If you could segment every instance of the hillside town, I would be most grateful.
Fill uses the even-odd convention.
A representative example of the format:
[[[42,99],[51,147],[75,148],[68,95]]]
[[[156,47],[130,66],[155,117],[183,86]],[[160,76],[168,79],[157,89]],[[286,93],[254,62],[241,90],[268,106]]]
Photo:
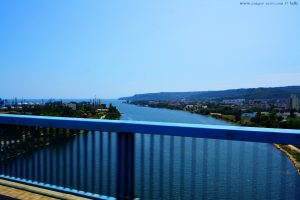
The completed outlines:
[[[180,110],[184,110],[193,113],[208,115],[228,121],[237,124],[247,126],[257,126],[279,128],[300,128],[300,121],[299,98],[297,95],[291,94],[289,98],[281,99],[211,99],[199,101],[187,101],[183,100],[175,101],[129,101],[128,103],[145,106],[162,108],[166,108]]]
[[[202,101],[183,101],[185,100],[177,101],[127,101],[127,103],[149,107],[164,108],[182,110],[193,113],[212,116],[212,117],[227,121],[235,125],[258,127],[295,129],[300,129],[300,115],[299,96],[292,94],[289,98],[283,99],[213,99]],[[287,155],[294,164],[300,174],[300,145],[291,145],[275,144],[275,146]]]

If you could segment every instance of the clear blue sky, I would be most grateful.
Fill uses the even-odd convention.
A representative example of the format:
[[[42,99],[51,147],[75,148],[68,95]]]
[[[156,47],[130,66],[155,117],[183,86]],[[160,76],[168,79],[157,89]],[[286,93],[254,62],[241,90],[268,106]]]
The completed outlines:
[[[190,91],[213,90],[248,87],[300,85],[300,6],[241,6],[238,0],[197,0],[193,1],[159,0],[144,1],[104,0],[87,1],[65,0],[21,1],[1,0],[0,5],[0,98],[10,98],[14,96],[28,98],[88,98],[92,97],[113,98],[141,93],[165,91]]]

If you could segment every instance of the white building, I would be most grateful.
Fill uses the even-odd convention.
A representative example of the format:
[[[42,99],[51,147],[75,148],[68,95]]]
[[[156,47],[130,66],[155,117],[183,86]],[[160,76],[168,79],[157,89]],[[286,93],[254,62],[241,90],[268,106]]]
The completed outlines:
[[[187,105],[186,104],[185,109],[191,109],[195,106],[193,105]]]
[[[299,106],[299,100],[297,96],[295,95],[291,95],[290,100],[290,109],[294,109],[298,110]]]
[[[68,103],[68,104],[65,105],[73,110],[76,110],[76,104],[72,103]]]
[[[232,99],[228,100],[223,100],[223,103],[226,104],[238,105],[242,105],[245,101],[245,99]]]
[[[256,117],[257,113],[255,112],[251,113],[243,113],[242,112],[241,117],[249,118],[253,118]]]

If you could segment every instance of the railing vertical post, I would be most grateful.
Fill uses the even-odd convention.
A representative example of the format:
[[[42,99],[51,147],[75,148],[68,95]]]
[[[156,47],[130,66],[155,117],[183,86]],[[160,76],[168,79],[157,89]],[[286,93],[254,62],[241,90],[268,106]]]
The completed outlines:
[[[9,151],[8,156],[9,154],[9,159],[11,159],[13,155],[12,139],[13,126],[9,126],[9,133],[8,131],[9,135],[9,139],[8,137],[9,143],[8,143],[9,145]],[[8,172],[10,177],[13,177],[12,172],[12,166],[9,166],[9,172]]]
[[[65,189],[67,186],[67,149],[68,148],[64,149],[63,154],[63,182],[62,184]],[[67,129],[63,129],[62,135],[63,134],[62,138],[65,143],[68,140],[67,135]]]
[[[122,132],[117,134],[117,149],[118,147],[117,154],[117,175],[116,179],[117,183],[117,199],[120,200],[127,200],[134,199],[134,145],[134,133],[126,132]]]
[[[49,135],[47,129],[48,128],[43,128],[43,162],[42,160],[43,164],[43,181],[41,182],[46,183],[48,182],[47,165],[48,167],[48,153],[46,147],[47,149],[47,136],[49,139]]]
[[[92,187],[91,189],[92,193],[96,193],[95,188],[95,163],[96,163],[95,160],[95,142],[96,144],[95,137],[95,131],[92,131],[91,146],[92,144],[91,151],[92,151],[91,158],[91,163],[90,165],[92,169],[91,168],[92,179],[91,183]]]

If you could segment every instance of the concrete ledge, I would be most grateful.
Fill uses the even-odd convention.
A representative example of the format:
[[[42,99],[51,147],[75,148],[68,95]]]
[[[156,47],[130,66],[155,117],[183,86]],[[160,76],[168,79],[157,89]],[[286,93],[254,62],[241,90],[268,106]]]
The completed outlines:
[[[1,179],[0,180],[0,185],[4,186],[9,187],[12,189],[11,197],[14,198],[13,193],[14,189],[17,189],[22,191],[30,193],[38,194],[45,197],[49,197],[49,199],[53,199],[72,200],[89,200],[86,198],[84,198],[69,194],[53,191],[36,187],[14,182]],[[2,191],[3,190],[0,190],[0,195]],[[24,199],[22,198],[16,198],[19,199]],[[3,195],[8,196],[8,195],[3,194]],[[33,198],[32,199],[37,199],[35,198],[37,197]],[[30,199],[31,198],[28,198],[26,199]]]

